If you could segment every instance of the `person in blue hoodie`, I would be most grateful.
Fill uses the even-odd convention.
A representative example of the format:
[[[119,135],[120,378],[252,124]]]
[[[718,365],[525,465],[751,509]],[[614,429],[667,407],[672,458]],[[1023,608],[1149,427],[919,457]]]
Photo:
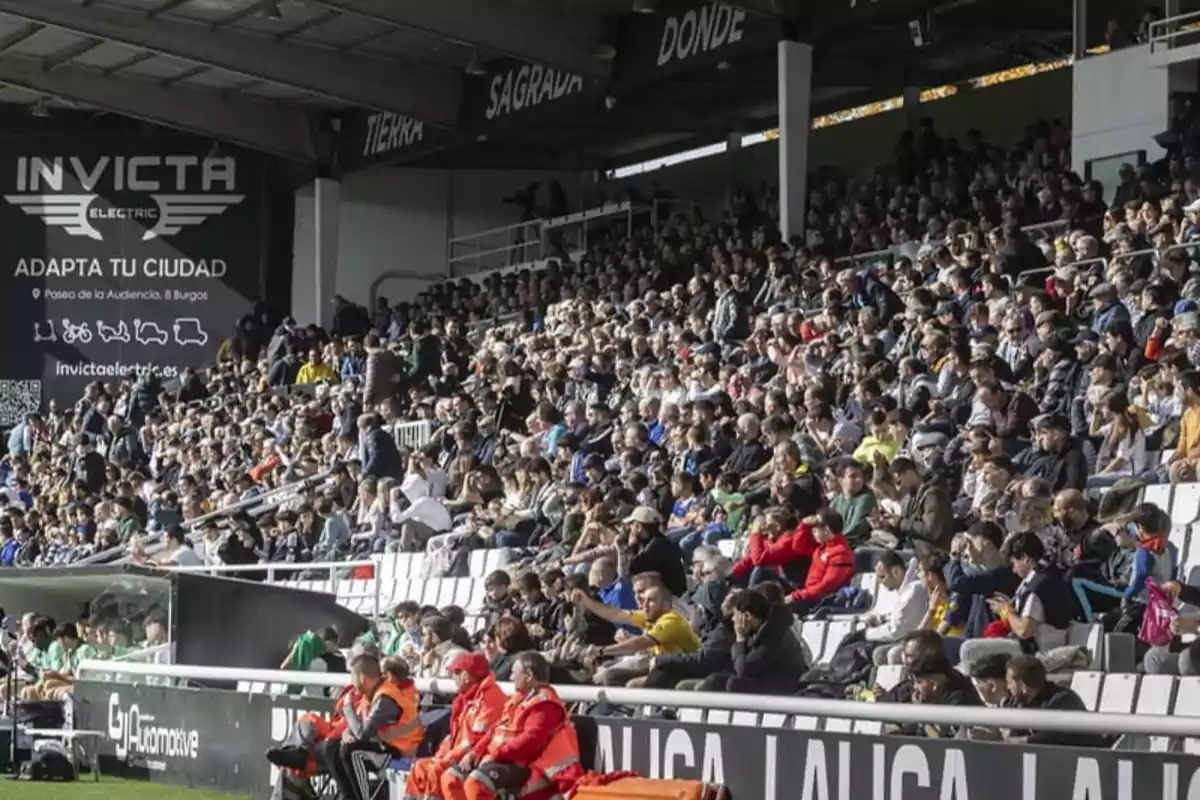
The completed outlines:
[[[11,524],[7,520],[0,523],[0,566],[11,567],[15,566],[15,562],[18,550],[20,545],[14,534]]]

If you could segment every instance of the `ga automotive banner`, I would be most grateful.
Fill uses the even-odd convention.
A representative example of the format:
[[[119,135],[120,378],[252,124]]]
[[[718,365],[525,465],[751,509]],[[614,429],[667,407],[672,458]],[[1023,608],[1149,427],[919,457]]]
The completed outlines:
[[[586,766],[598,770],[633,770],[646,777],[698,779],[728,786],[732,800],[1096,800],[1195,800],[1200,797],[1200,758],[1191,755],[1148,753],[810,732],[785,729],[686,724],[661,720],[576,717]],[[274,778],[261,753],[285,737],[300,712],[328,709],[328,701],[207,690],[83,682],[76,687],[77,728],[104,732],[99,754],[156,781],[265,798]]]
[[[212,148],[211,142],[183,137],[101,137],[21,137],[9,139],[0,163],[0,224],[5,233],[0,249],[0,276],[8,306],[0,321],[0,334],[8,345],[0,356],[0,425],[49,399],[72,403],[90,380],[118,383],[121,375],[153,369],[170,379],[183,367],[210,364],[222,339],[230,335],[237,320],[250,309],[261,286],[266,158],[238,150]]]

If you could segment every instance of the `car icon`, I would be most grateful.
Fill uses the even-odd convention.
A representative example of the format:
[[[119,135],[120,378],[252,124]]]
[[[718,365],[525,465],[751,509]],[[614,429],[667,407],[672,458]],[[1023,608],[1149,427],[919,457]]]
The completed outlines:
[[[210,337],[202,328],[200,322],[197,318],[177,318],[174,323],[173,327],[175,342],[180,345],[189,345],[204,346]]]
[[[152,321],[145,321],[134,319],[135,337],[137,342],[143,345],[157,344],[161,346],[166,345],[169,339],[168,333]]]
[[[115,328],[107,324],[101,320],[97,320],[97,332],[102,342],[106,343],[119,342],[127,344],[131,341],[131,336],[127,324],[124,320],[119,321]]]

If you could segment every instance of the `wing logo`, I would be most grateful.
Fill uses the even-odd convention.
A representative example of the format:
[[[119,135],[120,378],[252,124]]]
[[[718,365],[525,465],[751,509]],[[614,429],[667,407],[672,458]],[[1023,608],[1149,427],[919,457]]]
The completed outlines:
[[[211,217],[219,215],[246,199],[244,194],[215,193],[211,194],[151,194],[158,210],[156,223],[142,234],[143,241],[173,236],[185,228],[199,226]],[[100,241],[105,237],[91,223],[89,212],[97,194],[12,194],[3,196],[7,202],[22,209],[27,215],[38,217],[48,226],[61,228],[73,236],[81,236]]]
[[[6,201],[22,209],[27,215],[40,217],[47,226],[61,227],[70,234],[76,236],[83,236],[96,240],[103,240],[102,234],[93,226],[88,218],[88,211],[98,195],[92,194],[18,194],[4,196]]]
[[[159,209],[159,215],[157,223],[143,234],[144,241],[178,234],[184,227],[193,227],[203,224],[208,218],[222,214],[231,207],[240,203],[246,196],[241,194],[156,194],[152,195]]]

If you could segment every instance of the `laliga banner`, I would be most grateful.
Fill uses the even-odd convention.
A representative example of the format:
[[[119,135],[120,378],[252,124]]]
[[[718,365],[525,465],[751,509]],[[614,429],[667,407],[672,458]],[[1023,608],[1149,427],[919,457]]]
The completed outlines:
[[[184,367],[211,364],[220,345],[260,291],[264,158],[239,151],[212,151],[209,142],[183,138],[129,140],[110,138],[64,139],[17,141],[0,160],[0,222],[6,234],[0,249],[0,276],[10,305],[0,324],[9,345],[0,356],[0,424],[8,423],[47,399],[73,402],[85,384],[95,380],[116,383],[126,374],[155,370],[167,379]]]

